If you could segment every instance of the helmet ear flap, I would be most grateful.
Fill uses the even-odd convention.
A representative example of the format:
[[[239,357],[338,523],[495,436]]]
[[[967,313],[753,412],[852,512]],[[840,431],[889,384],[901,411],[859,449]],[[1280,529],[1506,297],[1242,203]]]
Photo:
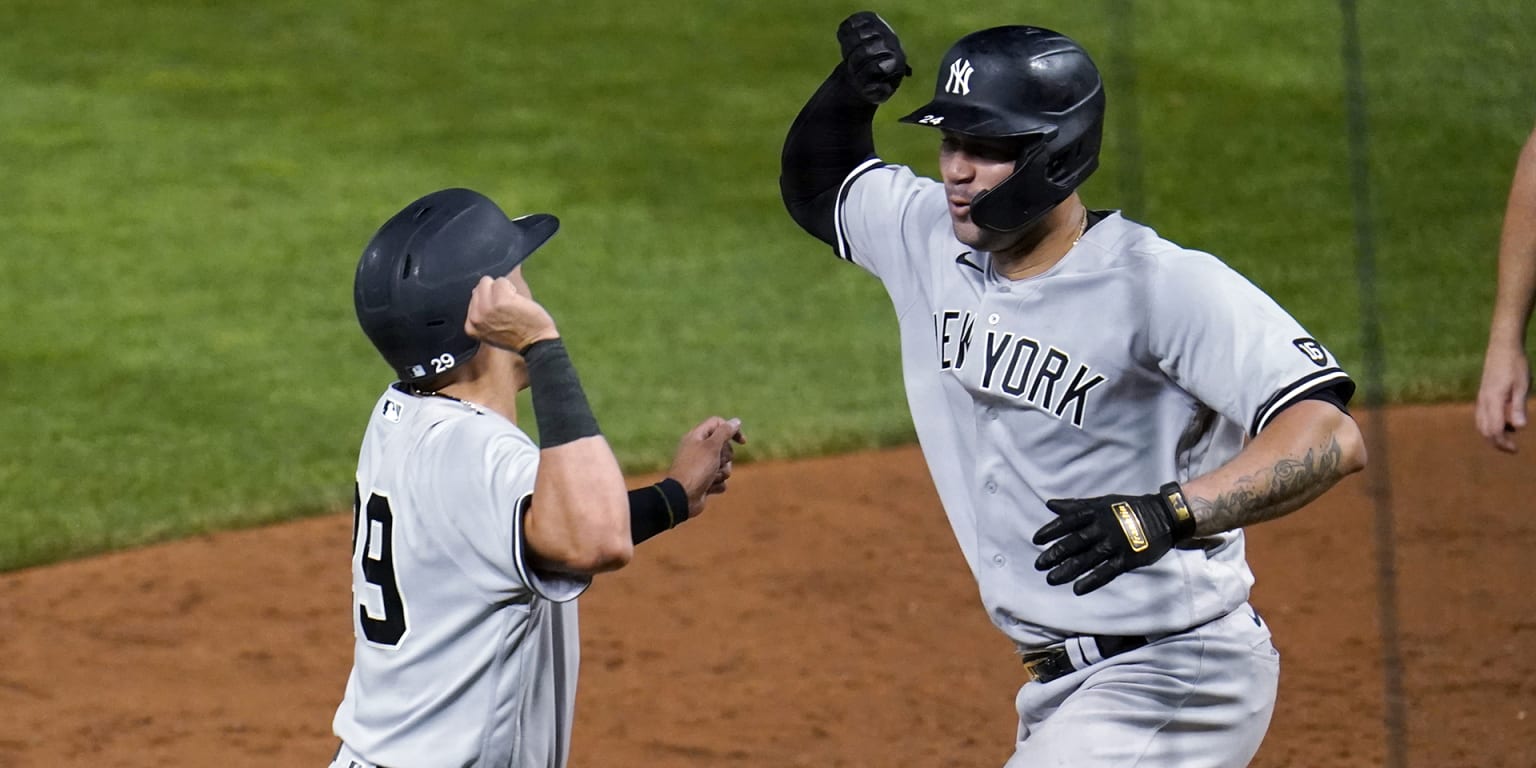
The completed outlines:
[[[1075,142],[1074,144],[1055,154],[1051,157],[1046,169],[1046,180],[1052,183],[1060,185],[1068,181],[1071,175],[1077,172],[1081,165],[1084,152],[1083,142]]]
[[[971,217],[973,222],[986,229],[1002,232],[1018,231],[1034,223],[1069,194],[1069,189],[1058,197],[1054,195],[1042,199],[1041,191],[1046,185],[1042,183],[1054,158],[1048,147],[1048,137],[1043,137],[1040,141],[1028,143],[1023,149],[1012,173],[995,187],[977,194],[971,201]]]

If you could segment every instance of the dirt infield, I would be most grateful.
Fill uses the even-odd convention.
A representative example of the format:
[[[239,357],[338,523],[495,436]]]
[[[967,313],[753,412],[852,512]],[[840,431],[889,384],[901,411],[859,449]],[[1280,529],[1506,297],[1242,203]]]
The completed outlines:
[[[915,448],[836,458],[744,466],[709,516],[644,546],[629,569],[602,577],[582,600],[583,661],[572,766],[999,766],[1010,752],[1019,672],[1008,642],[989,625]],[[225,534],[0,576],[0,767],[324,766],[336,745],[328,727],[349,670],[351,615],[347,565],[350,515],[338,514],[292,524]],[[1408,761],[1411,766],[1536,766],[1536,595],[1529,553],[1536,549],[1536,443],[1528,434],[1520,456],[1499,455],[1474,436],[1467,407],[1394,409],[1387,419]],[[1370,478],[1356,476],[1307,510],[1250,531],[1256,606],[1269,617],[1284,659],[1278,712],[1255,766],[1376,766],[1388,755]]]

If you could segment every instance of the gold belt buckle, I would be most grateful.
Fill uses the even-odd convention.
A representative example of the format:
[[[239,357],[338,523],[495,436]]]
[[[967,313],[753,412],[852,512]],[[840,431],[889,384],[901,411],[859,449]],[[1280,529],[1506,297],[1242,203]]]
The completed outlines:
[[[1054,656],[1053,650],[1027,652],[1021,655],[1021,662],[1029,683],[1039,680],[1041,676],[1038,667]]]

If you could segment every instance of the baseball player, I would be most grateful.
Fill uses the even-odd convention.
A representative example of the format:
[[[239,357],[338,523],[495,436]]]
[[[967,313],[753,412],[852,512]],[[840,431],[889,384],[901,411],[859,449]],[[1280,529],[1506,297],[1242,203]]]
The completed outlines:
[[[545,213],[509,219],[490,199],[466,189],[448,189],[422,197],[388,220],[368,243],[357,268],[353,298],[362,329],[399,377],[376,402],[361,445],[357,471],[352,559],[355,662],[332,727],[342,741],[332,768],[451,766],[558,768],[567,761],[578,661],[576,597],[589,585],[593,574],[622,567],[631,559],[633,545],[703,513],[708,496],[724,491],[733,459],[732,442],[743,442],[737,421],[709,418],[683,437],[667,480],[628,493],[617,461],[600,431],[551,316],[532,299],[519,264],[556,232],[558,221]],[[517,393],[529,387],[540,439],[537,446],[515,423]]]
[[[790,127],[782,158],[781,193],[796,223],[884,283],[898,317],[905,383],[915,427],[936,488],[992,622],[1015,642],[1024,662],[1016,705],[1020,721],[1010,766],[1229,767],[1248,764],[1267,729],[1276,694],[1279,661],[1266,626],[1247,603],[1251,582],[1241,527],[1290,513],[1365,464],[1362,438],[1345,408],[1354,386],[1329,352],[1268,296],[1213,256],[1178,246],[1117,212],[1087,209],[1075,190],[1097,166],[1105,102],[1100,76],[1085,50],[1062,34],[1030,26],[996,27],[964,36],[943,56],[932,100],[901,120],[940,131],[939,180],[923,178],[875,156],[872,116],[910,71],[895,32],[874,13],[849,16],[837,30],[843,57]]]

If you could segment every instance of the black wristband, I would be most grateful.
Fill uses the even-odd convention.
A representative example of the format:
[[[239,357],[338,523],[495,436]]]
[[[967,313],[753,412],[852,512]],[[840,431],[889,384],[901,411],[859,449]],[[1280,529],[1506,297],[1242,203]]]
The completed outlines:
[[[1171,528],[1172,542],[1177,543],[1192,538],[1198,525],[1188,506],[1185,495],[1180,485],[1176,482],[1171,482],[1162,486],[1159,490],[1159,496],[1170,513],[1172,523]]]
[[[541,448],[552,448],[581,438],[599,435],[600,431],[570,359],[562,341],[557,338],[535,342],[523,350],[522,355],[526,361],[533,407]]]
[[[656,484],[628,492],[632,543],[638,544],[685,521],[689,515],[687,495],[679,482],[669,477]]]

